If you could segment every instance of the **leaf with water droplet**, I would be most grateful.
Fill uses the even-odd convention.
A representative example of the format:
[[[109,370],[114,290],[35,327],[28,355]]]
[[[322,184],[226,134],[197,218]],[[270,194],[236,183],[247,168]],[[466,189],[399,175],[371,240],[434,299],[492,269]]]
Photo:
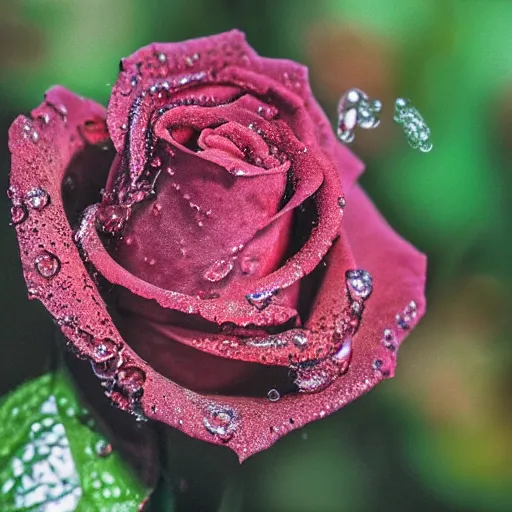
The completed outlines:
[[[115,450],[103,450],[98,454],[98,446],[110,446],[102,434],[93,427],[94,421],[78,400],[67,376],[62,372],[44,375],[17,388],[0,402],[0,510],[15,512],[28,509],[61,512],[82,511],[138,511],[150,493],[137,480]]]

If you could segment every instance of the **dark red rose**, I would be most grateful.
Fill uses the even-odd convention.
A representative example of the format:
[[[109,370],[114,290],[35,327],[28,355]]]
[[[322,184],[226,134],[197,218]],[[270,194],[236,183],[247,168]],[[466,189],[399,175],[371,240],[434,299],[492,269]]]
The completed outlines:
[[[31,117],[19,116],[10,128],[12,213],[20,244],[24,272],[31,298],[41,299],[75,349],[89,360],[113,402],[125,410],[167,423],[195,437],[231,447],[242,459],[269,446],[284,434],[335,411],[394,373],[398,345],[424,312],[425,258],[390,229],[356,182],[363,166],[336,138],[310,90],[305,67],[289,61],[261,58],[248,46],[240,32],[232,32],[182,43],[149,45],[123,61],[107,110],[60,87],[51,89]]]

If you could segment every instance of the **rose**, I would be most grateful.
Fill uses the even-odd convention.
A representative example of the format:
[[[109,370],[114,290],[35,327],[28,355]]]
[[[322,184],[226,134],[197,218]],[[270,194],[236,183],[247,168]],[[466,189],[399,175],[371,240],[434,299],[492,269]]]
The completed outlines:
[[[424,312],[425,258],[393,232],[355,182],[363,166],[334,136],[328,122],[309,90],[306,68],[289,61],[261,58],[247,45],[241,32],[232,32],[177,44],[152,44],[123,60],[106,115],[103,108],[60,87],[51,89],[31,117],[18,116],[10,129],[12,218],[17,231],[29,295],[42,301],[77,352],[90,359],[94,371],[104,382],[110,400],[125,410],[170,424],[195,437],[230,446],[242,459],[268,446],[285,433],[335,411],[394,373],[398,345]]]

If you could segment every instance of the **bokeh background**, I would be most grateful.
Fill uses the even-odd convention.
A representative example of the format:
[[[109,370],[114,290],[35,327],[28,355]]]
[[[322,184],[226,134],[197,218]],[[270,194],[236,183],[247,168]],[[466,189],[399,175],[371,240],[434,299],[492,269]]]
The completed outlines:
[[[356,86],[384,102],[384,121],[374,132],[358,131],[354,148],[368,166],[362,183],[393,226],[429,256],[428,314],[401,349],[397,376],[340,412],[292,434],[240,466],[233,452],[193,440],[177,432],[168,433],[168,479],[172,485],[178,510],[291,512],[396,511],[512,511],[512,293],[512,263],[512,0],[1,0],[0,43],[0,155],[2,188],[7,189],[9,162],[7,128],[17,114],[38,106],[46,89],[57,82],[106,104],[120,58],[151,41],[175,41],[236,28],[244,30],[251,45],[266,56],[290,58],[308,64],[315,93],[334,122],[337,100],[347,88]],[[9,227],[8,199],[1,199],[0,248],[1,288],[1,329],[0,390],[1,394],[48,367],[55,327],[41,305],[27,300],[13,228]],[[398,95],[411,98],[432,129],[434,150],[426,155],[410,150],[400,129],[391,122],[392,103]]]

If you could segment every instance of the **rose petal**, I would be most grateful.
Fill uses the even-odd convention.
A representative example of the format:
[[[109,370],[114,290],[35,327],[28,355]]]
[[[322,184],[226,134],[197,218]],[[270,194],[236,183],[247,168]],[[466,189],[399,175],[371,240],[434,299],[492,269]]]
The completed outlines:
[[[359,338],[377,339],[392,349],[398,347],[407,333],[419,320],[424,315],[426,303],[424,293],[426,270],[426,257],[402,238],[390,227],[359,186],[355,186],[346,205],[343,226],[345,235],[349,241],[358,267],[369,271],[373,277],[374,289],[371,299],[372,307],[368,306],[359,334]],[[401,328],[396,316],[402,314],[412,300],[416,305],[408,328]],[[394,373],[395,361],[387,369],[391,377]],[[384,332],[387,328],[391,331],[389,340],[385,339]]]

